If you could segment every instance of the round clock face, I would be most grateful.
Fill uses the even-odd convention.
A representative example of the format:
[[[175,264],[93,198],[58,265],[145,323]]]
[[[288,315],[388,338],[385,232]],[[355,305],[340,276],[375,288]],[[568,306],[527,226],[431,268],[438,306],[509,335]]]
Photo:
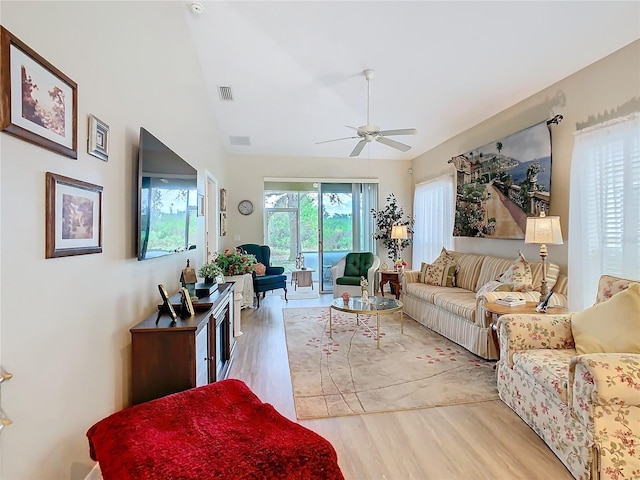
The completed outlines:
[[[254,209],[252,202],[248,200],[244,200],[239,203],[238,208],[239,212],[244,215],[248,215],[252,213]]]

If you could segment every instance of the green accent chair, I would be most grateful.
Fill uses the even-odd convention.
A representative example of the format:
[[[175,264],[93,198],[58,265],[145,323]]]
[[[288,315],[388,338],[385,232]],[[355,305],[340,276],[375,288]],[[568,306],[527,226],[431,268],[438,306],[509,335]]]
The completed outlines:
[[[251,244],[246,244],[236,247],[244,252],[255,255],[258,263],[262,263],[266,268],[265,274],[258,276],[255,271],[252,273],[253,279],[254,290],[257,302],[257,309],[260,305],[260,294],[264,298],[265,292],[280,289],[284,289],[285,301],[288,302],[287,295],[287,277],[284,273],[284,267],[271,266],[270,261],[270,247],[265,245]]]
[[[360,280],[364,276],[368,282],[367,292],[372,297],[376,291],[375,287],[376,273],[380,265],[380,261],[379,257],[370,252],[351,252],[341,259],[338,262],[331,270],[333,285],[333,294],[335,299],[346,292],[353,296],[361,296]]]

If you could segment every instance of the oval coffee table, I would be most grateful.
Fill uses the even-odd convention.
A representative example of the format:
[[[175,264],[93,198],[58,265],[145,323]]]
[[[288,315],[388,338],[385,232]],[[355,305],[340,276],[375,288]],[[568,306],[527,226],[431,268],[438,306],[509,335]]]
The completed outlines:
[[[376,329],[375,331],[367,324],[363,322],[362,325],[375,337],[377,344],[377,348],[380,348],[380,315],[388,314],[400,311],[401,315],[401,333],[403,333],[403,303],[399,300],[387,297],[369,297],[368,302],[362,302],[362,297],[351,297],[347,303],[341,298],[335,298],[330,305],[329,314],[329,335],[332,340],[332,309],[348,313],[352,313],[356,315],[357,324],[360,325],[359,318],[360,314],[376,314]]]

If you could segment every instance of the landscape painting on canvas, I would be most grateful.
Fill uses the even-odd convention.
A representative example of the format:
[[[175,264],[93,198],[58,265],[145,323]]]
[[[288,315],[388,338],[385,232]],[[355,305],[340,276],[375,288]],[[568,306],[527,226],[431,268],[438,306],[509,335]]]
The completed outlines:
[[[539,216],[541,210],[548,214],[550,201],[551,161],[551,142],[549,129],[545,121],[531,127],[453,158],[448,162],[453,164],[457,171],[456,211],[453,236],[462,237],[475,237],[509,239],[525,239],[526,216]]]

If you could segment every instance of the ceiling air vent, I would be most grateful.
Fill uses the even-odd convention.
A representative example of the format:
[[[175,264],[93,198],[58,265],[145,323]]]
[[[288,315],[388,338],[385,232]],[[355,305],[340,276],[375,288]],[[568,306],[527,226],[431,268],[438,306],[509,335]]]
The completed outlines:
[[[251,141],[249,136],[236,136],[230,135],[229,137],[230,143],[231,145],[238,146],[249,146],[251,145]]]
[[[234,101],[233,94],[232,90],[230,86],[218,86],[219,96],[221,101]]]

